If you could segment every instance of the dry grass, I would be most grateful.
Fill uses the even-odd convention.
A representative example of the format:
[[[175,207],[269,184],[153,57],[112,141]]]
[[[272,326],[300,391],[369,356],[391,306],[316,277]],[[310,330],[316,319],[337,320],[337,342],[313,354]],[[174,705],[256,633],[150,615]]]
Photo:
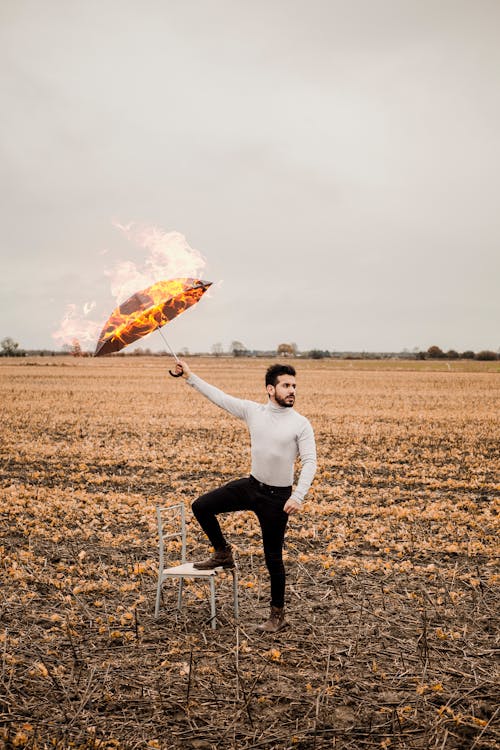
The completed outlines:
[[[254,627],[267,612],[268,590],[256,524],[248,515],[234,515],[225,526],[238,551],[241,581],[241,621],[238,628],[232,618],[230,577],[218,584],[221,628],[210,630],[207,593],[202,585],[189,586],[183,613],[175,614],[175,589],[165,588],[165,607],[159,620],[153,619],[157,548],[154,504],[182,498],[188,506],[199,493],[248,471],[248,442],[244,427],[167,374],[167,359],[55,360],[0,360],[2,411],[1,454],[0,748],[81,748],[315,749],[332,748],[471,749],[500,748],[498,721],[498,554],[498,363],[432,363],[300,362],[298,410],[310,417],[315,428],[321,465],[305,513],[291,522],[286,549],[290,627],[275,637],[260,637]],[[264,360],[199,360],[192,365],[200,375],[241,397],[262,399]],[[193,521],[189,527],[190,551],[197,557],[207,546]]]

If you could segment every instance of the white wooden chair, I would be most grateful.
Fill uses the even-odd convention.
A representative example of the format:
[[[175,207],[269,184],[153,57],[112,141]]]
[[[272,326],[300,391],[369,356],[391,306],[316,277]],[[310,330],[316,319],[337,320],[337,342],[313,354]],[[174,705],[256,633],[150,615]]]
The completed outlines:
[[[166,507],[156,506],[159,541],[159,562],[155,609],[155,619],[159,615],[162,586],[167,579],[179,578],[178,601],[178,611],[182,605],[183,586],[185,578],[196,578],[208,580],[210,585],[211,625],[214,630],[216,626],[215,578],[224,569],[220,567],[210,570],[199,570],[193,567],[193,563],[186,560],[186,529],[185,508],[183,503],[178,503]],[[166,548],[165,543],[174,539],[181,539],[181,563],[171,567],[165,567]],[[236,621],[238,618],[238,574],[237,567],[230,569],[233,579],[234,614]]]

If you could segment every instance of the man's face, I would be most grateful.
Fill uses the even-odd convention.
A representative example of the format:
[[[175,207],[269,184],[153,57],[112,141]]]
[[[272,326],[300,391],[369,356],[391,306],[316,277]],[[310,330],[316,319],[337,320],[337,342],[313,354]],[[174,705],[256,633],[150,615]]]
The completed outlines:
[[[288,375],[280,375],[275,386],[267,385],[267,391],[270,397],[271,401],[283,407],[293,407],[295,401],[296,381],[294,376]]]

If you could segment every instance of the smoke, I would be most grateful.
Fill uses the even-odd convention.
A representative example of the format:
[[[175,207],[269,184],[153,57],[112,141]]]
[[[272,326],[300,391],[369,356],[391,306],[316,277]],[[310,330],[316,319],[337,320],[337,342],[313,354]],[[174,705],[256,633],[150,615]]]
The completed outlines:
[[[135,292],[161,280],[166,280],[179,277],[199,277],[205,267],[206,262],[200,252],[190,247],[184,235],[176,231],[166,232],[156,227],[141,226],[133,223],[125,225],[114,222],[114,226],[119,230],[134,244],[145,251],[145,259],[143,265],[139,267],[133,261],[121,261],[111,269],[105,271],[105,275],[110,278],[111,291],[118,305]]]
[[[117,307],[133,294],[159,281],[182,277],[200,278],[207,262],[200,252],[189,245],[184,235],[176,231],[167,232],[159,228],[131,223],[125,225],[113,221],[113,226],[118,230],[133,244],[144,252],[144,260],[140,264],[125,259],[102,271],[109,280],[111,293]],[[51,335],[60,345],[71,344],[76,340],[82,343],[96,342],[105,320],[97,321],[87,317],[96,306],[95,302],[85,303],[80,311],[76,304],[68,304],[58,330]]]
[[[95,302],[90,305],[85,304],[81,313],[76,304],[69,304],[60,323],[60,328],[51,335],[60,345],[72,344],[76,341],[87,344],[95,340],[99,334],[101,325],[98,322],[86,319],[86,309],[95,307]]]

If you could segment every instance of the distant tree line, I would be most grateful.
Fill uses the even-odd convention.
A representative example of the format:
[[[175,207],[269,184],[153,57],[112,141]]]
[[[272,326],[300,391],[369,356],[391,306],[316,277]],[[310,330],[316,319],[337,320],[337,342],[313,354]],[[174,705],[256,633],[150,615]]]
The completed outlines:
[[[439,347],[434,345],[423,351],[389,353],[385,352],[342,352],[319,349],[313,349],[300,352],[296,344],[280,344],[276,350],[263,352],[254,350],[249,350],[239,341],[233,342],[228,353],[238,357],[245,356],[267,356],[296,357],[316,359],[331,358],[362,359],[381,359],[391,357],[426,360],[431,359],[465,359],[487,361],[494,361],[500,358],[500,350],[498,353],[491,350],[482,350],[476,353],[470,349],[460,353],[455,350],[449,350],[445,352]],[[215,344],[211,352],[216,356],[222,356],[224,352],[221,344]]]
[[[417,356],[420,359],[447,359],[451,360],[456,359],[467,359],[471,360],[492,361],[500,359],[500,354],[490,350],[482,350],[477,353],[471,350],[467,350],[459,354],[456,350],[449,350],[445,352],[438,346],[433,345],[425,352],[419,352]]]
[[[276,350],[269,351],[249,350],[239,341],[233,341],[227,354],[239,357],[246,356],[267,356],[296,357],[316,359],[331,358],[362,359],[382,359],[390,357],[425,360],[430,359],[464,359],[488,361],[494,361],[500,358],[500,349],[498,353],[491,350],[482,350],[476,353],[470,349],[460,353],[451,349],[446,352],[434,344],[425,351],[415,350],[411,353],[407,351],[391,353],[383,352],[344,352],[316,349],[300,351],[295,343],[290,344],[286,343],[279,344]],[[221,343],[217,343],[212,348],[212,355],[217,356],[224,356],[224,350]]]
[[[417,350],[391,353],[383,352],[343,352],[319,349],[300,351],[296,343],[280,343],[275,350],[250,350],[240,341],[236,340],[230,343],[229,351],[225,352],[222,343],[218,342],[211,347],[211,354],[216,357],[224,356],[245,357],[296,357],[316,359],[330,358],[341,359],[384,359],[391,358],[429,360],[456,360],[460,359],[486,361],[500,360],[500,351],[482,350],[477,353],[471,350],[467,350],[460,353],[452,349],[444,352],[438,345],[432,345],[425,352]],[[76,338],[71,345],[65,345],[62,351],[56,351],[43,349],[26,351],[20,348],[18,343],[10,337],[5,337],[0,343],[0,356],[15,357],[23,357],[28,355],[49,356],[61,354],[71,355],[75,357],[87,357],[92,356],[91,352],[82,350],[80,343]],[[171,356],[168,351],[152,352],[150,348],[136,347],[130,351],[126,350],[112,356]],[[190,352],[186,347],[177,352],[181,356],[190,356]]]

